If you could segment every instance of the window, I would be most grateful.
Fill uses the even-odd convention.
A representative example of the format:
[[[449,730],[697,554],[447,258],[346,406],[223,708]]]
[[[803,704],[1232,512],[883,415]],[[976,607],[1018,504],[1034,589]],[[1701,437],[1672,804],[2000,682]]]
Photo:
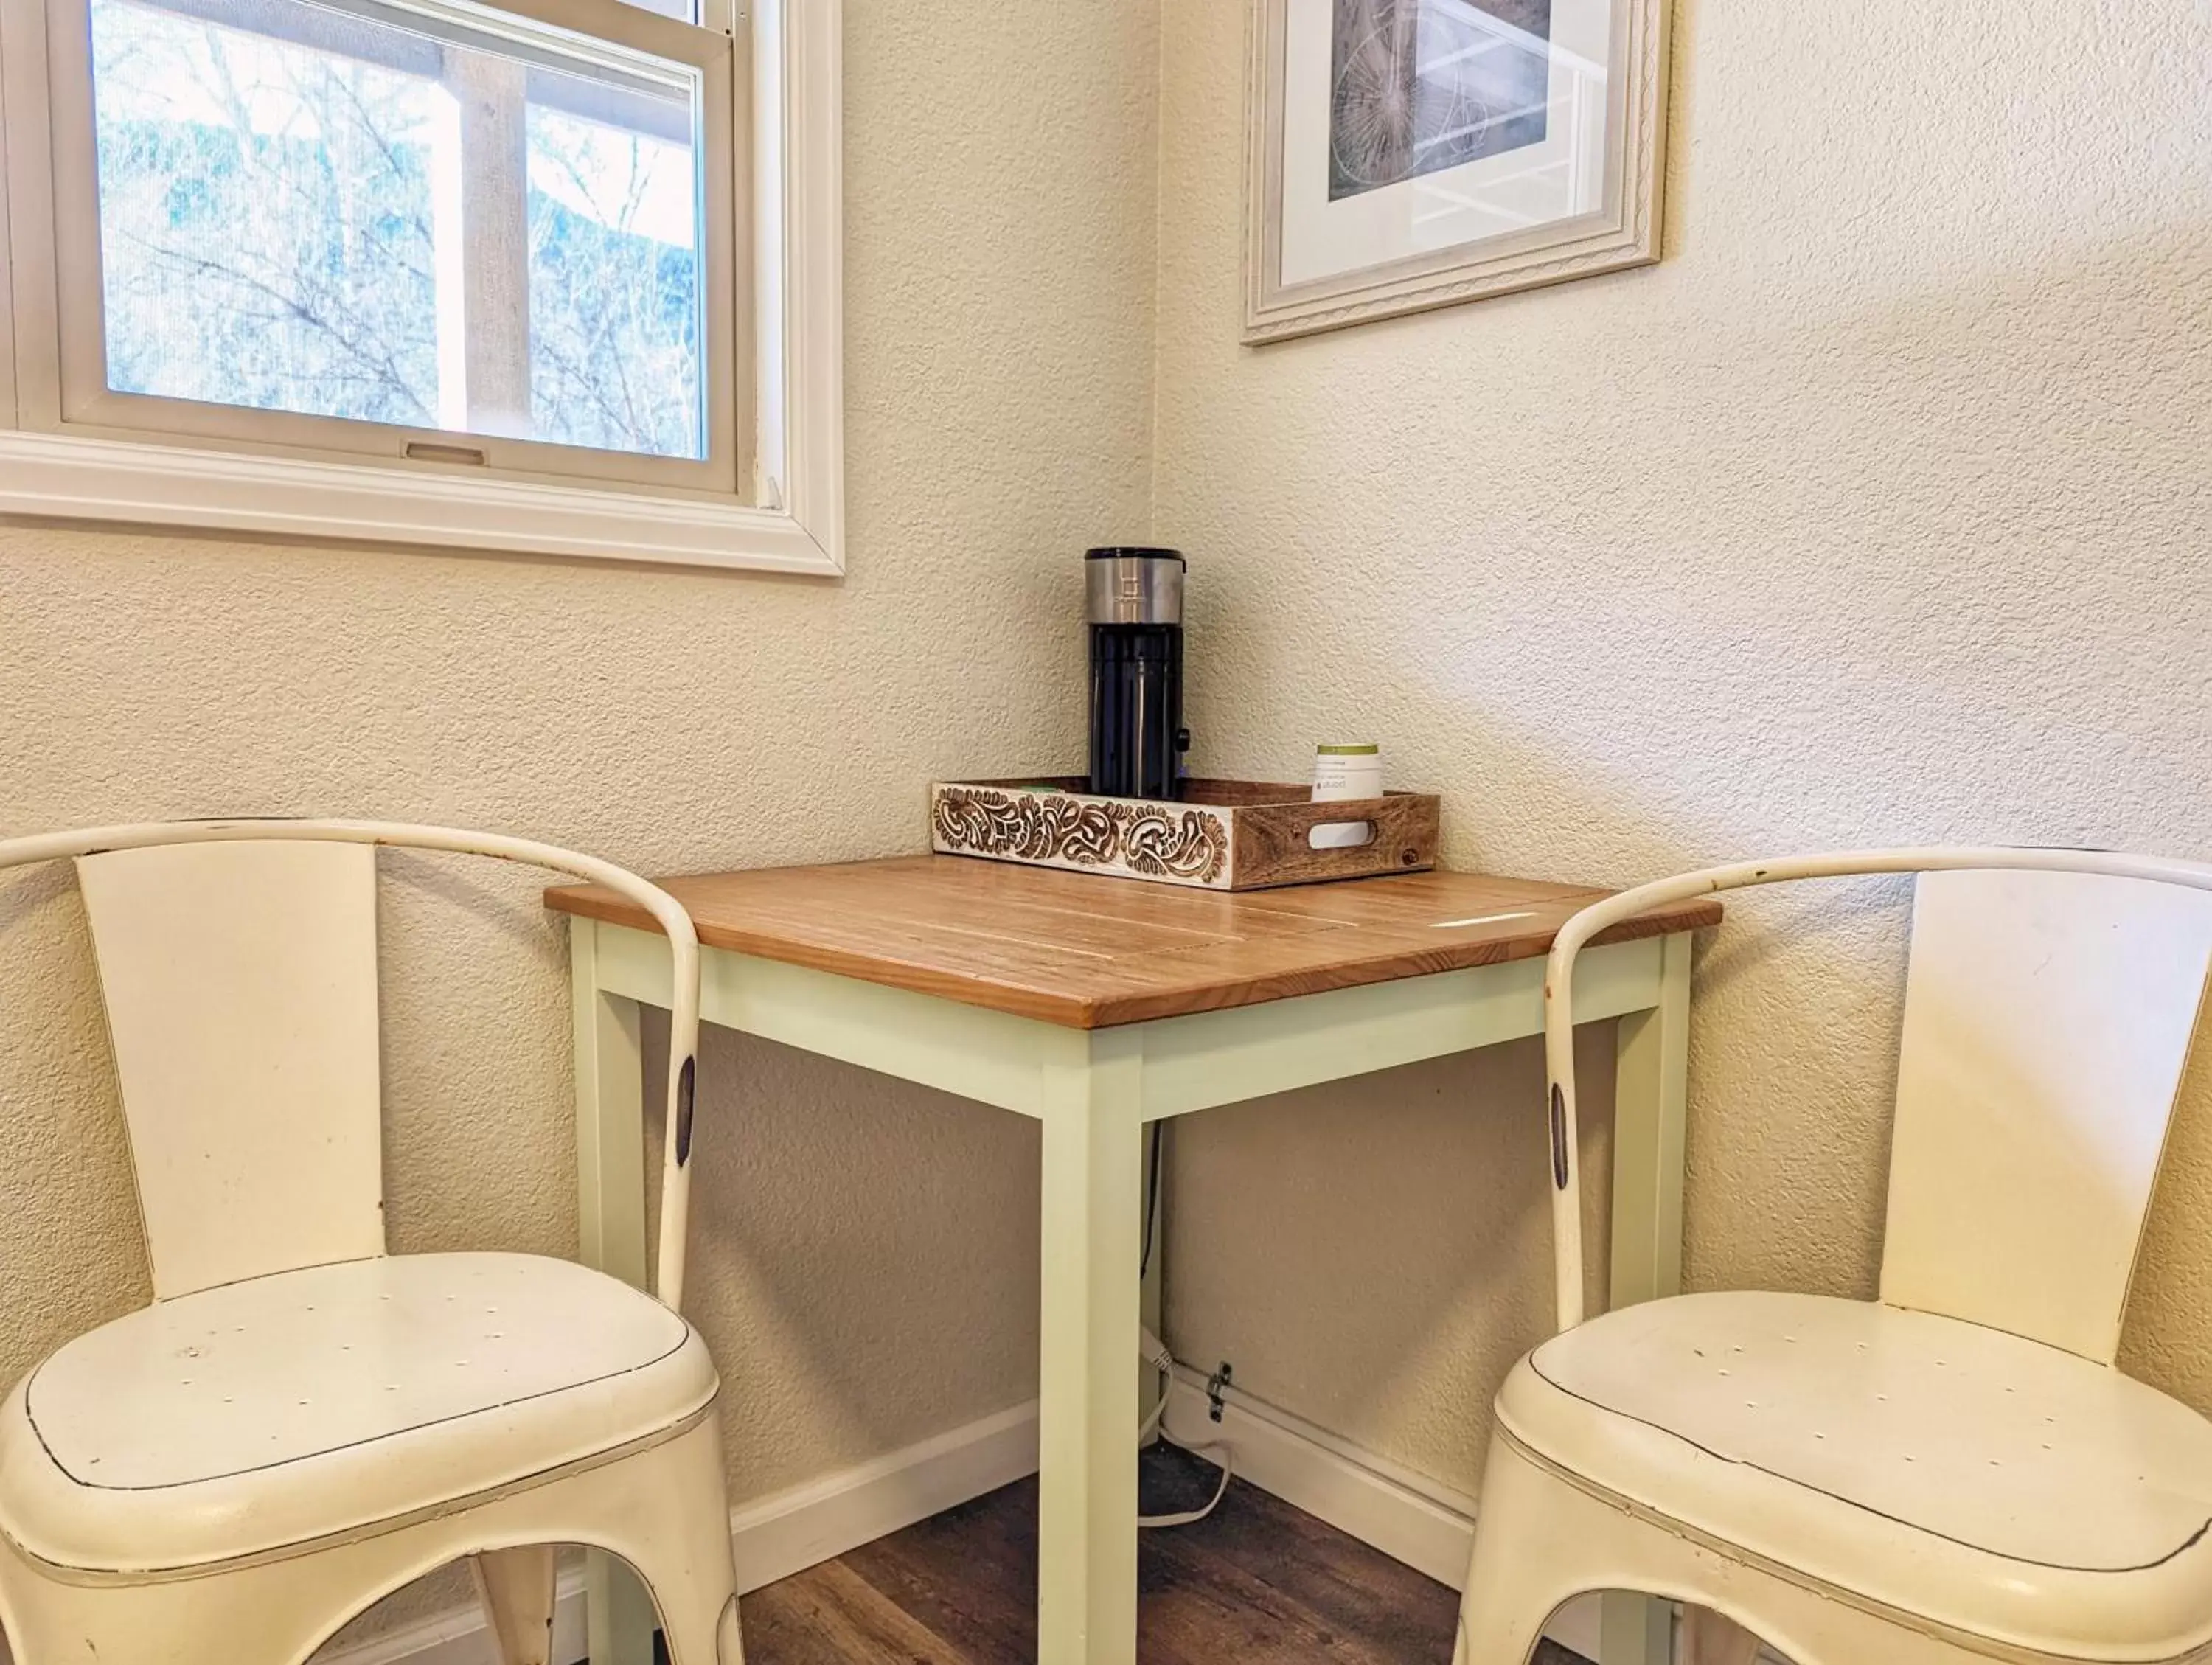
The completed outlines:
[[[0,512],[832,571],[838,568],[836,0],[507,0],[496,9],[469,0],[0,0],[0,137],[5,139],[6,328],[0,343]]]

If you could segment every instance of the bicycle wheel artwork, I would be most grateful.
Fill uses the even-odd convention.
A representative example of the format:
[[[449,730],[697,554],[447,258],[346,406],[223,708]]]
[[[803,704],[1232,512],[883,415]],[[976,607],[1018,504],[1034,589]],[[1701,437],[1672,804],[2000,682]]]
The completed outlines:
[[[1656,259],[1668,0],[1255,0],[1252,178],[1246,340],[1256,343]]]
[[[1471,0],[1448,7],[1423,0],[1334,0],[1329,160],[1331,198],[1395,184],[1543,141],[1549,117],[1549,0]]]

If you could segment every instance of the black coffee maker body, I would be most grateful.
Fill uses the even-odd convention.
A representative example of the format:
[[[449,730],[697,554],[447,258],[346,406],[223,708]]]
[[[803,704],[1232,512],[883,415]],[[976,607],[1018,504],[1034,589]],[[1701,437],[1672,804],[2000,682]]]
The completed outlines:
[[[1182,605],[1186,562],[1178,550],[1160,548],[1110,547],[1090,550],[1086,556],[1087,614],[1090,641],[1090,790],[1095,794],[1173,800],[1182,796],[1183,761],[1190,739],[1182,720]]]

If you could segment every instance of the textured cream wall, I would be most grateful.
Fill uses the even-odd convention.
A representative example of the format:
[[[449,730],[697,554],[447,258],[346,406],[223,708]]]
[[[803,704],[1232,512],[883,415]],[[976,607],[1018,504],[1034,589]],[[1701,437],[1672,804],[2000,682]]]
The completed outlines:
[[[1679,0],[1667,262],[1659,267],[1250,352],[1239,348],[1243,6],[1220,1],[1164,9],[1155,534],[1192,552],[1194,725],[1206,769],[1283,777],[1317,738],[1379,737],[1397,782],[1443,791],[1450,860],[1537,875],[1615,882],[1759,850],[1945,839],[2094,843],[2212,857],[2212,14],[2196,0],[1873,0],[1850,5]],[[1239,1382],[1447,1482],[1474,1487],[1486,1400],[1513,1347],[1540,1324],[1539,1135],[1493,1131],[1512,1105],[1538,1103],[1534,1062],[1504,1055],[1193,1119],[1179,1126],[1169,1319],[1177,1346],[1203,1362],[1232,1357]],[[1881,884],[1751,900],[1699,958],[1687,1204],[1691,1283],[1872,1292],[1900,966],[1901,891]],[[2212,1105],[2201,1081],[2179,1127],[2128,1335],[2128,1364],[2212,1410]],[[1513,1277],[1484,1269],[1504,1244]]]
[[[1180,1357],[1205,1370],[1231,1360],[1240,1388],[1351,1441],[1463,1491],[1473,1492],[1488,1436],[1487,1398],[1518,1357],[1546,1335],[1553,1309],[1547,1122],[1526,1107],[1543,1102],[1543,1049],[1535,1039],[1227,1107],[1175,1122],[1167,1207],[1168,1339]],[[1610,1171],[1614,1024],[1588,1025],[1577,1037],[1584,1175],[1593,1198],[1603,1198]],[[1601,1300],[1611,1233],[1601,1201],[1584,1218],[1586,1286],[1593,1303]]]
[[[1399,780],[1445,790],[1454,862],[1612,881],[1755,848],[1942,836],[2084,842],[2212,854],[2212,578],[2202,556],[2212,514],[2209,21],[2195,2],[1777,7],[1761,0],[1681,0],[1667,265],[1250,354],[1237,348],[1243,5],[1103,7],[848,4],[852,579],[842,585],[0,529],[0,829],[224,810],[356,811],[513,827],[659,870],[912,848],[920,783],[944,769],[1057,763],[1079,744],[1065,562],[1079,544],[1146,524],[1194,554],[1194,720],[1207,768],[1296,772],[1316,738],[1379,735]],[[1523,1047],[1210,1114],[1176,1127],[1170,1324],[1179,1349],[1361,1443],[1472,1490],[1490,1385],[1543,1322],[1545,1275],[1534,1050]],[[732,1384],[733,1491],[752,1496],[1017,1402],[1033,1382],[1033,1131],[1007,1117],[720,1035],[708,1048],[694,1303]],[[1690,1204],[1692,1281],[1867,1292],[1873,1284],[1899,959],[1894,887],[1751,902],[1699,963]],[[403,860],[387,892],[392,1204],[398,1245],[573,1244],[562,949],[511,875]],[[85,952],[64,883],[0,887],[0,1093],[11,1121],[0,1187],[0,1370],[143,1297]],[[2130,1364],[2212,1407],[2212,1113],[2200,1088],[2179,1127],[2129,1340]]]
[[[479,823],[580,846],[650,872],[878,854],[921,845],[923,784],[946,772],[1064,765],[1081,743],[1070,564],[1085,542],[1141,532],[1146,520],[1156,73],[1154,22],[1146,8],[847,1],[850,579],[842,583],[0,528],[0,833],[169,815],[312,811]],[[717,1033],[704,1054],[690,1301],[728,1383],[732,1494],[742,1500],[1018,1403],[1035,1390],[1035,1129],[1002,1114]],[[561,1253],[574,1245],[565,947],[517,873],[400,858],[385,890],[389,1194],[397,1248],[507,1244]],[[61,873],[0,887],[0,1375],[11,1378],[49,1346],[143,1300],[147,1289],[74,888]]]

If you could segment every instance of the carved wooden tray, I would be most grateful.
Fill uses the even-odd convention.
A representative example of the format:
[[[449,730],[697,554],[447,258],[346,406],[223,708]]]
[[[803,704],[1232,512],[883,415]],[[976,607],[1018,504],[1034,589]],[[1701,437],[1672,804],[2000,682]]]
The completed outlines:
[[[1174,802],[1091,795],[1081,776],[934,784],[930,790],[933,848],[939,852],[1213,890],[1238,890],[1426,870],[1435,866],[1441,803],[1434,794],[1389,793],[1380,799],[1312,803],[1307,787],[1293,784],[1194,779],[1185,781],[1185,797]],[[1373,832],[1368,842],[1352,847],[1314,848],[1309,837],[1316,826],[1365,822]]]

